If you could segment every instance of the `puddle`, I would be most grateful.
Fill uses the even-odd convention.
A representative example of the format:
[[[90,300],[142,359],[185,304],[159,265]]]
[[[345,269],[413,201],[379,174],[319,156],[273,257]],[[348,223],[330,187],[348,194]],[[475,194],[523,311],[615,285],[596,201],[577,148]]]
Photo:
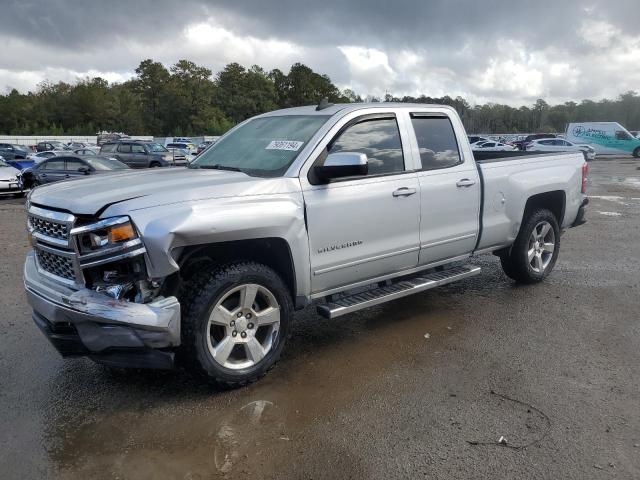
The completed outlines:
[[[618,217],[622,216],[622,214],[618,212],[612,212],[602,211],[598,211],[598,213],[599,213],[606,216]]]

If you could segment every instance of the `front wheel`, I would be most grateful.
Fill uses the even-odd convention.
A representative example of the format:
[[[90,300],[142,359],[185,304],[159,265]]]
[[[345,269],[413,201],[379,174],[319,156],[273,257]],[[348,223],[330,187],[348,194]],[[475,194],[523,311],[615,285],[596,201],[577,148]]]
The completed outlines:
[[[183,308],[182,322],[183,350],[188,366],[208,379],[222,386],[233,387],[245,385],[259,379],[277,362],[289,334],[293,311],[291,297],[284,283],[275,271],[264,265],[252,262],[239,262],[216,267],[211,271],[199,272],[182,287],[181,304]]]
[[[633,157],[638,158],[640,158],[640,147],[637,147],[633,152]]]
[[[560,233],[557,219],[553,213],[546,209],[539,209],[529,214],[526,218],[514,243],[509,251],[501,255],[501,264],[506,275],[520,283],[530,284],[542,281],[554,268],[560,250]]]

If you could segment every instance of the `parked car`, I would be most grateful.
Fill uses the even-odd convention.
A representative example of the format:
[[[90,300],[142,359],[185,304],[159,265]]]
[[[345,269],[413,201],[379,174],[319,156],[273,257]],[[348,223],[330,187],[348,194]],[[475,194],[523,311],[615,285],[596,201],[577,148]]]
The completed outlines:
[[[480,136],[468,136],[469,145],[470,144],[472,145],[478,142],[487,141],[491,141],[488,138]]]
[[[187,151],[191,155],[195,155],[197,151],[197,149],[195,145],[191,143],[177,142],[167,143],[166,148],[176,148],[181,149]]]
[[[513,142],[513,145],[517,147],[520,150],[525,151],[528,144],[534,140],[548,138],[556,138],[558,135],[551,133],[541,133],[535,134],[527,135],[524,139]]]
[[[210,141],[203,141],[197,146],[196,155],[199,155],[211,145],[215,143],[216,142]]]
[[[60,150],[65,151],[72,150],[62,142],[58,141],[43,141],[36,144],[36,151],[41,152],[53,150]]]
[[[569,151],[576,152],[582,152],[586,161],[595,160],[596,152],[594,148],[585,144],[576,144],[560,138],[555,139],[545,139],[535,140],[528,144],[527,151],[538,152],[565,152]]]
[[[51,151],[46,151],[34,153],[29,154],[28,159],[32,161],[37,164],[48,158],[51,158],[57,156],[69,154],[70,152],[66,150],[49,150]]]
[[[172,147],[166,147],[168,151],[172,154],[174,163],[178,164],[178,165],[182,164],[186,164],[187,162],[191,160],[191,155],[189,151],[180,148]]]
[[[99,148],[95,149],[94,149],[87,147],[82,147],[84,148],[79,148],[75,150],[74,151],[75,154],[80,155],[99,155],[100,150]]]
[[[31,169],[31,177],[29,178],[25,175],[23,182],[25,188],[42,185],[67,179],[82,177],[89,175],[98,174],[128,169],[126,165],[114,159],[102,156],[89,156],[67,155],[63,156],[53,157],[45,160]]]
[[[152,142],[122,140],[124,141],[109,142],[102,145],[100,152],[101,155],[115,158],[133,168],[148,168],[172,166],[182,166],[187,164],[187,160],[181,161],[174,161],[172,153],[160,144]]]
[[[9,165],[4,159],[0,158],[0,194],[5,193],[20,193],[22,190],[20,183],[20,170],[17,169]]]
[[[84,355],[113,366],[173,368],[178,347],[185,365],[214,382],[232,386],[244,385],[263,376],[278,359],[291,332],[294,311],[315,302],[321,315],[332,318],[476,275],[481,268],[465,263],[471,255],[491,252],[500,257],[505,274],[524,284],[543,281],[555,267],[563,230],[584,223],[588,166],[580,153],[528,156],[526,161],[502,160],[509,152],[496,152],[488,162],[475,160],[457,112],[448,106],[385,103],[333,105],[323,102],[317,107],[301,107],[259,115],[230,131],[187,168],[133,173],[37,188],[30,195],[26,211],[34,249],[27,257],[24,270],[26,290],[36,324],[63,356]]]
[[[6,160],[18,160],[27,158],[31,152],[28,147],[21,145],[6,143],[0,143],[0,155]]]
[[[473,150],[498,152],[501,151],[514,151],[518,149],[515,146],[506,144],[501,142],[489,141],[487,142],[480,142],[474,145]]]

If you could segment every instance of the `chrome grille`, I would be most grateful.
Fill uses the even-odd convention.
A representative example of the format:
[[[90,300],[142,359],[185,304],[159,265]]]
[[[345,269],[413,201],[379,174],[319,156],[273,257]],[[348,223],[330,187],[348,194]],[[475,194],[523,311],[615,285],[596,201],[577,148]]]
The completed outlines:
[[[33,216],[29,216],[29,222],[33,232],[39,233],[46,236],[62,240],[68,240],[70,228],[69,224],[54,221]]]
[[[39,265],[42,269],[51,274],[60,277],[70,280],[75,280],[74,265],[73,261],[71,259],[45,251],[36,248],[35,251]]]

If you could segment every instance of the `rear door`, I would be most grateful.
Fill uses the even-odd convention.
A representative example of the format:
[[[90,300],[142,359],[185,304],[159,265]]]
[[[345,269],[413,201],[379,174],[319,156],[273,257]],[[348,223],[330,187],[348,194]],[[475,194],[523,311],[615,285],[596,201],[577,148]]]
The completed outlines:
[[[378,109],[377,113],[368,115],[363,112],[353,112],[338,122],[311,156],[315,162],[321,163],[329,152],[355,152],[367,154],[370,172],[365,176],[337,179],[328,184],[313,184],[307,173],[311,166],[301,175],[310,243],[311,285],[313,293],[324,292],[414,267],[417,263],[419,246],[419,187],[406,136],[406,125],[400,125],[393,110]]]
[[[464,129],[457,118],[446,113],[435,113],[415,111],[410,113],[410,122],[414,136],[412,137],[413,149],[419,168],[418,177],[421,195],[420,247],[419,264],[425,265],[470,255],[475,247],[479,230],[479,217],[481,190],[479,176],[474,160],[470,154],[465,155],[457,142],[457,138],[464,138]]]

